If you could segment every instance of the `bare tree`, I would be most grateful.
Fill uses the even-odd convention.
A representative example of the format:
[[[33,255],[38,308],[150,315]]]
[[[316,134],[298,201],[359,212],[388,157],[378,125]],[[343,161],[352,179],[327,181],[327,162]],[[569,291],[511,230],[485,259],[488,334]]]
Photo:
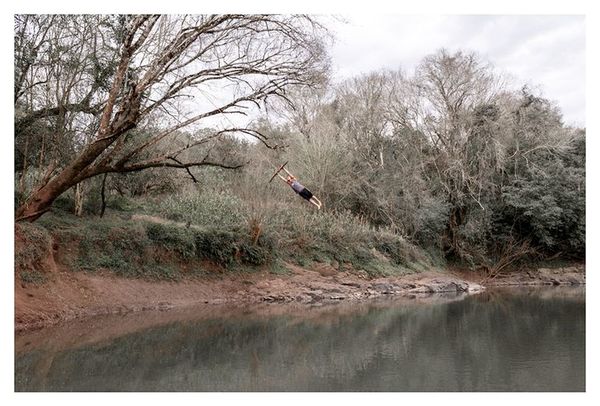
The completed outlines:
[[[323,27],[312,18],[305,16],[239,15],[164,16],[157,15],[111,16],[93,28],[94,35],[86,36],[85,16],[62,16],[67,24],[55,28],[62,34],[80,31],[80,42],[70,41],[70,45],[80,48],[78,53],[93,56],[84,60],[91,68],[73,69],[79,74],[71,75],[63,89],[63,94],[55,106],[33,102],[27,112],[15,122],[16,134],[42,118],[55,117],[62,111],[72,112],[80,121],[94,128],[93,136],[80,130],[81,147],[70,161],[50,167],[42,180],[16,212],[16,219],[33,221],[48,210],[53,201],[66,190],[84,180],[104,173],[137,171],[155,167],[187,168],[201,166],[239,167],[240,163],[228,164],[213,159],[209,154],[185,161],[180,158],[184,152],[227,134],[238,133],[253,137],[270,147],[265,137],[254,129],[244,126],[224,126],[210,134],[194,138],[165,152],[153,153],[153,146],[210,117],[236,114],[247,115],[250,107],[263,105],[269,97],[285,98],[288,87],[312,85],[326,72],[327,64],[323,41]],[[29,82],[15,89],[15,104],[41,86],[34,72]],[[129,131],[142,125],[157,128],[149,137],[132,139]],[[37,31],[23,26],[26,17],[17,17],[15,30],[25,37],[40,35]],[[197,105],[183,102],[191,97],[196,102],[201,94],[212,101],[211,107],[197,112]],[[229,97],[220,103],[213,101],[210,94],[221,93],[227,84]],[[35,72],[37,58],[30,65],[21,63],[20,71]],[[50,52],[48,48],[40,47],[36,53]],[[43,91],[35,95],[43,100]],[[55,76],[65,80],[59,71]],[[60,63],[51,69],[63,68]]]
[[[433,55],[426,57],[417,69],[414,80],[414,86],[419,99],[415,109],[417,129],[429,138],[432,148],[431,161],[427,164],[432,170],[450,205],[450,211],[444,239],[446,255],[460,255],[460,239],[457,231],[465,223],[470,202],[476,202],[480,208],[484,209],[481,199],[482,174],[493,175],[496,168],[492,167],[487,173],[481,164],[488,164],[494,160],[488,160],[490,152],[494,147],[491,137],[492,122],[497,118],[493,105],[494,101],[502,87],[502,79],[495,74],[490,66],[482,61],[476,54],[459,52],[451,54],[444,49]]]

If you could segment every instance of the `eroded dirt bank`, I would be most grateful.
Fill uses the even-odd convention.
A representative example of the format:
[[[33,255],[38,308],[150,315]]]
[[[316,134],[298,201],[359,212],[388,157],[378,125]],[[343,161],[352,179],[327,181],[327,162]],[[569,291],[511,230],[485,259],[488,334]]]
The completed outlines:
[[[311,270],[287,264],[290,271],[288,275],[275,275],[265,271],[250,273],[241,273],[171,282],[152,282],[136,279],[120,278],[110,274],[92,274],[56,270],[43,285],[24,285],[15,279],[15,330],[20,331],[44,327],[64,321],[106,314],[123,314],[140,311],[181,309],[201,305],[216,305],[241,306],[264,303],[298,304],[303,305],[354,301],[385,296],[402,296],[408,298],[417,298],[440,292],[478,293],[487,286],[536,285],[576,285],[585,283],[584,266],[552,269],[543,268],[533,271],[485,280],[473,274],[463,273],[427,272],[396,277],[377,278],[369,280],[353,273],[337,272],[329,266],[320,265]]]
[[[397,277],[367,280],[355,274],[335,272],[323,265],[312,271],[288,264],[291,273],[287,275],[274,275],[267,272],[243,273],[198,279],[188,279],[177,282],[152,282],[136,279],[124,279],[108,274],[89,274],[77,272],[61,271],[54,272],[50,279],[42,285],[26,285],[15,280],[15,327],[16,331],[38,328],[62,321],[104,314],[126,313],[147,310],[166,310],[203,304],[240,305],[255,303],[293,303],[308,304],[345,301],[353,301],[387,295],[415,296],[437,292],[457,292],[474,293],[484,289],[479,283],[436,272],[429,272]]]

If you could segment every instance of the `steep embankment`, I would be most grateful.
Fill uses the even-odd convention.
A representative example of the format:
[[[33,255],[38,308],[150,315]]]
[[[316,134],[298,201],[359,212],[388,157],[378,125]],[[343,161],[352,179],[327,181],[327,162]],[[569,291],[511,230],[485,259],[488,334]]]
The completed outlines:
[[[79,234],[70,230],[56,234],[42,227],[19,223],[15,228],[15,330],[38,328],[62,321],[102,314],[123,313],[146,310],[165,310],[200,305],[226,304],[239,305],[251,303],[296,303],[309,304],[358,300],[386,295],[401,295],[409,297],[421,297],[436,292],[473,293],[481,290],[483,281],[478,275],[434,270],[408,273],[404,270],[395,274],[375,275],[356,269],[350,264],[312,262],[305,267],[282,261],[255,266],[247,265],[228,270],[210,260],[176,256],[168,246],[146,247],[136,254],[131,248],[137,249],[135,244],[120,241],[118,246],[124,246],[118,261],[101,250],[101,245],[82,256],[81,243]],[[539,270],[507,279],[500,278],[485,282],[491,284],[534,284],[585,283],[585,275],[582,267],[565,270]],[[140,276],[129,268],[135,268],[135,262],[129,258],[138,255],[137,261],[151,257],[151,262],[139,263],[139,267],[151,273]],[[124,275],[114,272],[120,265],[130,270]],[[152,266],[170,271],[153,272]],[[129,234],[117,230],[117,234],[134,238]],[[386,256],[376,253],[381,261],[386,261]],[[89,263],[95,263],[95,269],[89,268]]]

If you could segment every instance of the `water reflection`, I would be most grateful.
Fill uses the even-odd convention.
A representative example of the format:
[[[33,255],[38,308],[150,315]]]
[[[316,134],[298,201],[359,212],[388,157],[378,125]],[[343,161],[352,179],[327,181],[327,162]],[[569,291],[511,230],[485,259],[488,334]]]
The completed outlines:
[[[548,288],[540,290],[525,289],[490,292],[460,300],[438,303],[412,304],[405,301],[356,305],[342,308],[303,310],[304,315],[286,314],[267,316],[254,314],[182,320],[134,332],[111,339],[91,343],[72,341],[68,346],[38,345],[27,351],[28,335],[16,337],[15,387],[18,391],[585,391],[585,291],[562,288]],[[53,342],[49,335],[44,342]]]

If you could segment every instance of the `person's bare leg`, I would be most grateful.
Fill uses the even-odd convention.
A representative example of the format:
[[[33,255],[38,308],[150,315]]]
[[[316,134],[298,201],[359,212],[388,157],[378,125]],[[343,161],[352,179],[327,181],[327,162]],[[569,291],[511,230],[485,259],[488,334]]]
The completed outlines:
[[[318,199],[313,196],[309,201],[311,203],[317,207],[319,210],[321,207],[321,203]]]

